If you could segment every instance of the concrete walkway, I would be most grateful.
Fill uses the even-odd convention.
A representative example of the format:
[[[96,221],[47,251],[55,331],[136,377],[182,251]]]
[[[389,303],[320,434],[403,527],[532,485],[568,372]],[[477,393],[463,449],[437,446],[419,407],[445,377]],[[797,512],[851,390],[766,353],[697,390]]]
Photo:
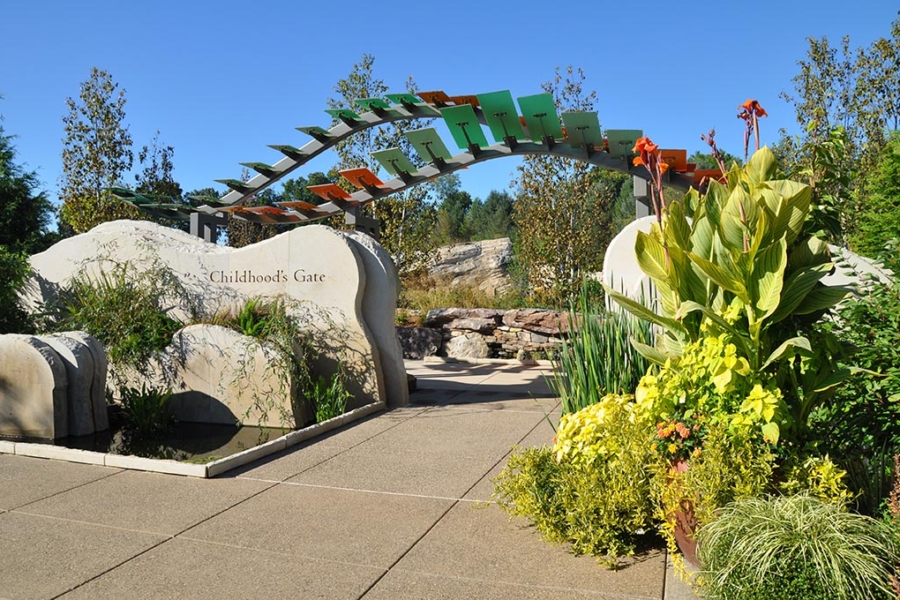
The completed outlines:
[[[544,369],[517,365],[408,362],[407,367],[419,380],[412,407],[385,412],[215,479],[205,480],[0,454],[0,599],[250,599],[254,598],[403,599],[687,599],[695,596],[667,570],[664,551],[644,553],[618,572],[603,569],[593,558],[572,556],[563,546],[546,543],[524,520],[511,521],[496,505],[486,504],[492,490],[490,478],[500,471],[512,446],[549,444],[554,433],[544,414],[558,421],[558,403],[543,382]]]

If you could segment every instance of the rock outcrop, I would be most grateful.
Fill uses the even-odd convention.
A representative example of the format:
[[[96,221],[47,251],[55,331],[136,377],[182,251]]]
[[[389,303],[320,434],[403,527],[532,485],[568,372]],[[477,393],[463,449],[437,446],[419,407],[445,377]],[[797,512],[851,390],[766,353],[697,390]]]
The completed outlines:
[[[438,248],[436,258],[429,264],[429,273],[433,279],[451,285],[460,285],[476,287],[490,294],[501,294],[507,292],[512,286],[509,269],[512,258],[512,244],[509,238],[473,242]]]

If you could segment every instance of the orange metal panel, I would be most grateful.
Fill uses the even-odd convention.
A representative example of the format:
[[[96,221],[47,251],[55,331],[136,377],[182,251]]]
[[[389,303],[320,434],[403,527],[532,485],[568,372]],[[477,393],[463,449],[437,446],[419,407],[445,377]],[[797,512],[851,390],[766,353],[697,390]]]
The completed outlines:
[[[327,184],[323,184],[310,186],[306,187],[313,193],[327,201],[331,201],[335,199],[342,200],[350,200],[350,194],[345,190],[333,183],[329,183]]]
[[[687,171],[687,150],[671,149],[660,149],[660,159],[664,162],[669,164],[669,167],[673,169],[677,172],[682,173]]]
[[[367,168],[363,167],[339,171],[339,174],[346,179],[357,188],[364,189],[371,187],[381,188],[385,184],[373,173]]]

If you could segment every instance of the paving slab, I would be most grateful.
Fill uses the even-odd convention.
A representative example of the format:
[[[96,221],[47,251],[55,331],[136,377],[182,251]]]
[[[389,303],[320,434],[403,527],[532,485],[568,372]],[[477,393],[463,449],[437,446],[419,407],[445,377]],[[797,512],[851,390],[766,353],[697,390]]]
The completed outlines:
[[[635,596],[625,596],[613,593],[592,592],[564,587],[564,581],[558,586],[528,586],[466,578],[446,577],[422,573],[411,572],[394,569],[389,572],[366,594],[362,598],[366,600],[474,600],[544,600],[555,598],[570,600],[634,600]]]
[[[564,587],[584,592],[602,592],[614,597],[657,599],[662,597],[666,568],[664,551],[655,551],[628,561],[617,572],[604,568],[592,557],[571,555],[567,546],[545,543],[534,528],[523,524],[522,520],[511,521],[496,505],[477,507],[469,503],[459,503],[395,566],[395,570],[430,574],[444,577],[481,580],[494,583],[546,587]]]
[[[223,479],[202,479],[133,471],[124,471],[114,475],[30,504],[19,510],[27,513],[111,526],[138,531],[174,535],[270,487],[271,483],[247,480]]]
[[[543,416],[537,413],[478,410],[436,409],[405,422],[293,478],[287,482],[451,498],[460,498],[488,472],[508,451],[511,446],[523,438]]]
[[[395,426],[399,423],[430,409],[427,407],[405,407],[390,410],[358,422],[354,422],[322,437],[313,439],[237,469],[228,472],[228,476],[271,481],[282,481],[299,474]]]
[[[121,469],[20,456],[0,455],[0,508],[13,509],[24,505],[118,473]]]
[[[184,539],[221,543],[247,548],[383,568],[388,568],[410,547],[434,525],[453,504],[452,500],[413,497],[398,495],[322,488],[285,484],[279,484],[242,504],[205,522],[182,535]]]
[[[492,481],[503,469],[506,465],[510,454],[515,451],[512,447],[509,453],[493,468],[470,490],[464,495],[463,499],[478,502],[485,502],[490,501],[494,486]],[[515,448],[521,449],[544,446],[552,446],[555,429],[546,421],[542,421],[522,440],[516,444]],[[552,422],[557,423],[559,418],[551,415]]]
[[[109,570],[165,540],[164,536],[129,531],[113,528],[11,512],[0,513],[0,598],[20,600],[49,599]],[[128,596],[135,598],[140,594]]]
[[[165,543],[117,569],[100,577],[61,597],[66,600],[86,600],[132,598],[144,600],[184,599],[199,600],[244,600],[249,598],[356,599],[383,573],[382,569],[319,560],[305,557],[212,544],[177,538]]]

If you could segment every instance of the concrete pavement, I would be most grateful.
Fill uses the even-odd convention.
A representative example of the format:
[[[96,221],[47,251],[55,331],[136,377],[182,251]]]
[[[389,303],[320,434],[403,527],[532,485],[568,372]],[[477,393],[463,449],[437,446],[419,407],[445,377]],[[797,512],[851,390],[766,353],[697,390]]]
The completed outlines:
[[[410,407],[383,412],[214,479],[207,480],[0,454],[0,599],[210,598],[523,599],[565,598],[679,600],[695,597],[667,568],[664,550],[646,552],[615,573],[599,566],[593,558],[572,556],[564,546],[547,543],[523,520],[513,520],[489,501],[492,477],[501,470],[512,446],[548,444],[555,433],[545,417],[558,421],[559,406],[543,379],[547,367],[410,361],[406,368],[419,379]]]

